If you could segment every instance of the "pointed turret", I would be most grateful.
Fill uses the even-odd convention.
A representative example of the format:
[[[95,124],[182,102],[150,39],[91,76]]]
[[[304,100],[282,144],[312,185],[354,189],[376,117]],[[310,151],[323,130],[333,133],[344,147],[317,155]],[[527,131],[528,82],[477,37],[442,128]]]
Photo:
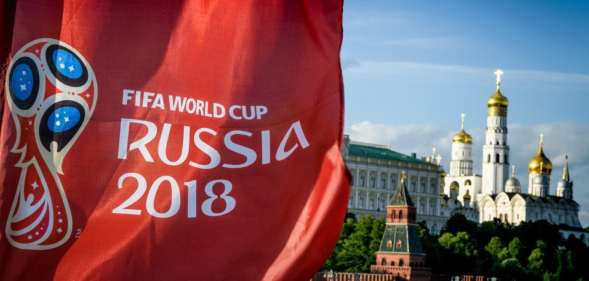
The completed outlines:
[[[406,174],[403,172],[401,175],[401,179],[400,183],[395,192],[392,196],[389,205],[394,206],[407,206],[414,207],[414,204],[411,198],[407,189],[406,178]]]
[[[517,179],[516,174],[515,165],[513,165],[512,168],[512,174],[510,178],[506,181],[505,187],[505,191],[507,192],[516,193],[520,193],[521,191],[521,185],[519,180]]]
[[[379,249],[376,253],[376,264],[371,266],[371,272],[376,273],[384,273],[396,275],[404,280],[415,280],[422,276],[430,274],[430,269],[425,267],[425,253],[423,250],[416,223],[416,210],[407,189],[406,176],[404,172],[401,175],[401,180],[387,207],[386,225]]]
[[[570,174],[568,162],[568,155],[565,155],[565,163],[564,163],[562,176],[557,185],[557,188],[556,195],[563,198],[571,200],[573,199],[573,193],[572,186],[573,188],[573,183],[570,178]]]
[[[450,165],[450,176],[473,176],[472,145],[472,136],[466,132],[464,124],[466,115],[463,112],[461,115],[461,128],[459,132],[453,137],[452,142],[452,153]]]
[[[471,206],[471,196],[469,191],[467,188],[466,192],[463,197],[463,204],[465,208],[470,208]]]
[[[528,193],[536,196],[543,197],[549,196],[548,194],[550,183],[550,178],[553,166],[549,158],[545,155],[543,146],[544,142],[544,135],[540,134],[538,150],[534,156],[530,161],[528,166],[529,174],[529,180]]]

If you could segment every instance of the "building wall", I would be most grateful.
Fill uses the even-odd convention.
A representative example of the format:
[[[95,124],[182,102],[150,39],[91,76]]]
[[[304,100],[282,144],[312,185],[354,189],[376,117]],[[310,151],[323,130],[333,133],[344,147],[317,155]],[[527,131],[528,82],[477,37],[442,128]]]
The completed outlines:
[[[447,219],[440,216],[440,195],[442,187],[441,176],[442,170],[436,165],[416,164],[397,161],[389,161],[359,157],[347,156],[345,160],[352,177],[352,186],[348,204],[348,211],[359,216],[370,215],[381,218],[386,216],[386,207],[400,180],[401,172],[407,173],[408,190],[417,210],[417,222],[425,220],[430,230],[441,228]]]

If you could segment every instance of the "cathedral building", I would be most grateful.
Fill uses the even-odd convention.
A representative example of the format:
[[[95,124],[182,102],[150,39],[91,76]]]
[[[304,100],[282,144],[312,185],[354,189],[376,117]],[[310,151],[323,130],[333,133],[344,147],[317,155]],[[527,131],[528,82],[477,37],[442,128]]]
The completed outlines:
[[[546,220],[551,223],[563,226],[569,229],[582,229],[578,217],[579,206],[573,198],[573,183],[571,179],[567,157],[562,173],[559,177],[555,194],[549,193],[553,168],[552,163],[546,154],[543,147],[544,137],[541,133],[537,152],[532,157],[528,166],[529,175],[526,190],[521,184],[520,180],[516,178],[514,166],[510,171],[510,147],[508,143],[508,130],[507,121],[509,101],[502,93],[500,87],[502,71],[498,70],[496,90],[487,103],[488,112],[484,143],[482,149],[482,175],[475,174],[473,170],[472,143],[472,136],[465,131],[463,114],[461,129],[453,138],[449,174],[444,177],[444,194],[442,200],[442,212],[449,214],[460,212],[473,221],[482,222],[497,219],[507,223],[518,224],[525,221]]]

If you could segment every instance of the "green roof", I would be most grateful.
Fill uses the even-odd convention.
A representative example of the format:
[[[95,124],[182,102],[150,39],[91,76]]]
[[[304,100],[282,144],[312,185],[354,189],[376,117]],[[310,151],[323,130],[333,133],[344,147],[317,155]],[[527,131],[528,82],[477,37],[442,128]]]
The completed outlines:
[[[387,224],[381,242],[379,252],[405,253],[420,254],[424,254],[422,247],[420,238],[419,234],[415,225],[393,225]]]
[[[415,157],[403,154],[392,150],[387,148],[354,143],[350,143],[347,148],[350,156],[354,156],[370,158],[374,158],[384,160],[391,160],[411,163],[420,164],[425,164],[434,165],[430,163],[422,160]]]

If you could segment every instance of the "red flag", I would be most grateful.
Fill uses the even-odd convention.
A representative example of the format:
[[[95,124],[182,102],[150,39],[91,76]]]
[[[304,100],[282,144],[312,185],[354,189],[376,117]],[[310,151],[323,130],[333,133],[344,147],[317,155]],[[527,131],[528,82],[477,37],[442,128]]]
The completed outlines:
[[[6,98],[0,138],[0,218],[3,229],[0,240],[1,280],[306,280],[321,267],[338,238],[347,204],[348,180],[340,154],[343,102],[339,53],[342,37],[342,2],[338,0],[312,1],[181,1],[48,0],[17,2],[11,51],[4,87]]]

